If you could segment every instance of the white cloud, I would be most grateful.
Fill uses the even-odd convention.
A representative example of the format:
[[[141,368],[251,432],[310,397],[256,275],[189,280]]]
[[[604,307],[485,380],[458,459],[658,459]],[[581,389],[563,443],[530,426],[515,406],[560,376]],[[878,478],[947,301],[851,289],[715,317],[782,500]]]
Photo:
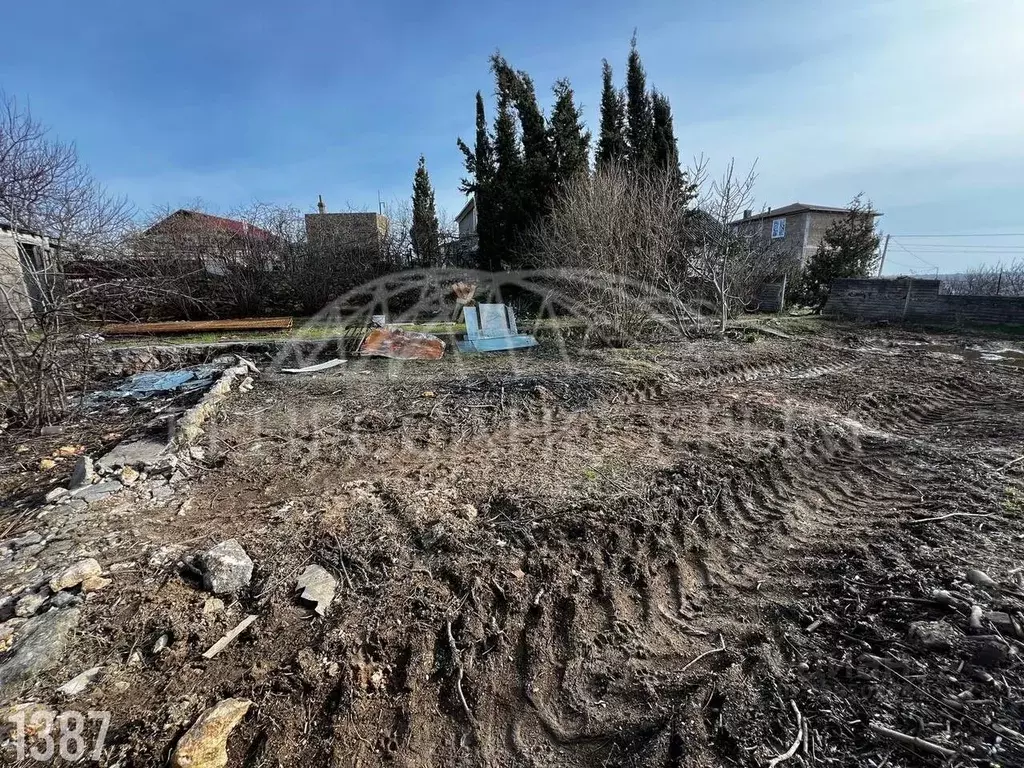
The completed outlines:
[[[694,94],[681,79],[674,84],[690,98],[709,99],[702,112],[729,116],[680,125],[681,143],[698,148],[720,162],[733,155],[747,163],[760,156],[760,191],[774,206],[808,198],[810,189],[833,189],[838,199],[812,201],[832,204],[849,198],[876,172],[887,188],[867,190],[889,206],[917,203],[913,174],[939,165],[953,169],[962,184],[965,176],[984,188],[988,178],[1000,186],[1000,179],[971,172],[984,165],[986,174],[1008,162],[1020,164],[1024,154],[1019,138],[1024,132],[1024,46],[1020,45],[1024,19],[1024,4],[1016,0],[956,1],[942,2],[885,2],[847,10],[831,2],[817,14],[801,11],[775,22],[767,33],[760,19],[736,28],[732,46],[742,46],[756,39],[756,49],[766,57],[764,70],[723,87]],[[775,59],[797,60],[791,67],[775,66],[762,37],[768,34],[777,42]],[[718,35],[713,42],[722,57],[730,56]],[[677,113],[685,115],[685,101],[676,97]],[[902,172],[909,184],[897,183]],[[800,61],[800,49],[811,52]]]

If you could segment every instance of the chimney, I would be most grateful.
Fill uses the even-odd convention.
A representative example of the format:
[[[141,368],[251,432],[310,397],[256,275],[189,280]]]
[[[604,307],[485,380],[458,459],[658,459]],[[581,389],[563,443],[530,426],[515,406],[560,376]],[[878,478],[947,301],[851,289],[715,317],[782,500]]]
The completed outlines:
[[[318,195],[318,202],[317,206],[319,214],[324,214],[326,211],[326,207],[322,199],[322,195]]]
[[[752,215],[752,209],[745,209],[743,212],[743,219],[749,219]]]

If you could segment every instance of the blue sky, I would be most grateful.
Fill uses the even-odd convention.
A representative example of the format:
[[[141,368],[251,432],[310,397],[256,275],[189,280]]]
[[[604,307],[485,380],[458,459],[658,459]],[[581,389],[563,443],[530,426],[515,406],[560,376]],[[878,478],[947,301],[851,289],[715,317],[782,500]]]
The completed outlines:
[[[5,10],[5,28],[21,30],[0,45],[0,87],[30,102],[35,116],[74,141],[98,178],[145,209],[183,206],[198,198],[222,213],[257,200],[312,209],[320,193],[331,209],[375,209],[378,192],[385,200],[409,196],[418,155],[425,153],[440,205],[453,215],[463,202],[456,188],[463,171],[455,137],[472,138],[474,93],[492,91],[486,58],[498,48],[515,67],[529,71],[543,96],[557,77],[569,77],[596,133],[601,58],[608,57],[621,80],[631,32],[636,27],[649,82],[671,97],[682,157],[705,153],[718,169],[733,156],[742,167],[758,160],[758,202],[775,208],[796,201],[838,206],[863,190],[885,214],[881,227],[894,235],[887,272],[946,270],[1024,255],[1024,237],[973,237],[979,234],[1024,233],[1024,45],[1024,3],[1019,0],[865,0],[849,3],[815,0],[613,3],[606,0],[508,3],[395,1],[360,3],[179,0],[175,3],[59,2],[17,4]],[[913,238],[922,234],[972,237]]]

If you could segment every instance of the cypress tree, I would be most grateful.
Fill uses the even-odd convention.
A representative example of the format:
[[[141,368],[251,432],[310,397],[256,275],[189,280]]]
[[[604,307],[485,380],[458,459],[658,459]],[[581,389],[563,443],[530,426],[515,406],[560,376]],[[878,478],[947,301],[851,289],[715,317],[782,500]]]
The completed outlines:
[[[553,176],[556,188],[566,183],[575,176],[588,170],[591,135],[583,126],[581,114],[574,101],[574,93],[568,80],[560,79],[555,83],[553,90],[556,100],[551,115],[550,135],[551,139]]]
[[[625,131],[625,106],[621,92],[614,87],[612,67],[607,60],[603,60],[603,83],[600,110],[600,134],[597,152],[597,162],[599,166],[614,161],[625,160],[628,149]]]
[[[435,195],[425,164],[425,158],[421,154],[414,178],[413,191],[413,205],[411,235],[413,251],[420,263],[426,266],[437,266],[440,261],[440,246],[439,225],[436,212]]]
[[[466,194],[479,193],[481,187],[487,183],[493,175],[494,169],[494,155],[491,139],[488,133],[484,104],[482,94],[478,91],[476,95],[475,145],[472,151],[461,138],[456,141],[465,158],[465,164],[467,171],[473,178],[469,179],[464,178],[459,189]]]
[[[491,269],[495,262],[492,256],[495,241],[494,226],[495,217],[491,191],[496,171],[494,147],[488,128],[482,94],[478,91],[476,95],[476,129],[475,144],[472,150],[460,138],[457,143],[464,155],[465,166],[471,178],[464,178],[460,186],[461,192],[474,196],[476,206],[478,247],[477,251],[478,267],[485,270]]]
[[[515,242],[522,225],[522,209],[521,202],[523,175],[523,156],[519,141],[513,109],[515,81],[496,72],[498,81],[498,101],[494,132],[495,173],[488,188],[490,203],[488,214],[491,218],[489,225],[489,240],[486,251],[481,238],[481,251],[486,257],[486,268],[492,271],[501,270],[503,263],[513,265],[512,253]]]
[[[652,94],[653,128],[653,163],[655,167],[671,174],[679,188],[685,192],[688,199],[692,199],[696,192],[689,183],[687,178],[680,166],[677,140],[674,131],[673,121],[670,103],[667,97],[655,90]]]
[[[635,169],[642,170],[648,168],[653,160],[653,123],[651,99],[646,86],[646,75],[637,48],[637,38],[634,32],[627,66],[626,107],[630,163]]]

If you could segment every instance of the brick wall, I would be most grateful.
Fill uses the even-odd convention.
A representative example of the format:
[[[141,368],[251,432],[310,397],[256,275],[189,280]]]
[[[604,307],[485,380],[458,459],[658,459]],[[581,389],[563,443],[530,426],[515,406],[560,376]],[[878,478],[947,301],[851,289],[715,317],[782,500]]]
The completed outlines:
[[[940,281],[909,278],[868,278],[864,279],[841,279],[833,283],[823,315],[869,321],[912,321],[945,324],[1024,324],[1024,297],[986,296],[956,296],[939,294]]]
[[[327,213],[307,214],[304,219],[309,242],[320,244],[328,244],[345,248],[379,248],[387,231],[388,221],[385,216],[375,213]]]

